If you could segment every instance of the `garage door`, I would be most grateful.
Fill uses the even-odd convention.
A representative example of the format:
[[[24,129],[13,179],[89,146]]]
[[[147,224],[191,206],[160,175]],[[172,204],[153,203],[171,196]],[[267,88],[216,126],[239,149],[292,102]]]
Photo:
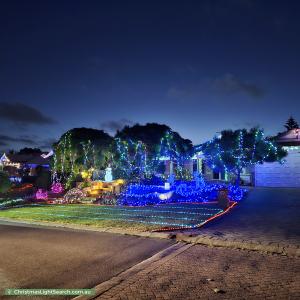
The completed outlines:
[[[291,148],[288,152],[288,156],[284,159],[287,161],[283,164],[279,164],[278,162],[272,163],[265,163],[262,165],[257,165],[255,168],[255,186],[280,187],[300,187],[300,148],[298,147],[296,148]]]

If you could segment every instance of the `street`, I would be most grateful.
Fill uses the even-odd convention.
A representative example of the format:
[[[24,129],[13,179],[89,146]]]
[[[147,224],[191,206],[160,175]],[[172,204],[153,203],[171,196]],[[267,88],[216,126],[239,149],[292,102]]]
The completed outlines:
[[[0,286],[3,292],[3,288],[91,288],[97,284],[110,278],[114,275],[151,256],[162,249],[172,244],[172,241],[120,235],[58,228],[36,227],[17,225],[1,222],[0,227]]]

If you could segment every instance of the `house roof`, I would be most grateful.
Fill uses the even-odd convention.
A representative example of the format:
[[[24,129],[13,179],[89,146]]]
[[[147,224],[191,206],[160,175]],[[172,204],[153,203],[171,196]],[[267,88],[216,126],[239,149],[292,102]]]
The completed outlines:
[[[283,146],[300,146],[300,128],[298,129],[293,129],[286,132],[282,133],[277,136],[276,141],[277,143]]]
[[[49,165],[50,163],[50,161],[47,157],[46,159],[41,156],[41,154],[7,154],[6,157],[13,163],[29,164],[44,165]]]

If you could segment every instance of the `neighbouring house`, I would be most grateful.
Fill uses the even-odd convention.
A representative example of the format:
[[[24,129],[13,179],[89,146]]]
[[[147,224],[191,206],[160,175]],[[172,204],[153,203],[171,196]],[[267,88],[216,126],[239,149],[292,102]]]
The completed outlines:
[[[44,158],[39,154],[8,154],[4,153],[0,158],[0,169],[8,173],[12,181],[21,181],[22,178],[36,176],[37,167],[41,166],[42,167],[48,169],[50,168],[50,161],[48,158]]]
[[[278,135],[277,139],[277,143],[283,146],[288,153],[284,160],[283,165],[277,162],[271,163],[265,163],[262,165],[255,165],[255,176],[254,180],[255,186],[274,187],[300,187],[300,129],[293,129],[279,135]]]

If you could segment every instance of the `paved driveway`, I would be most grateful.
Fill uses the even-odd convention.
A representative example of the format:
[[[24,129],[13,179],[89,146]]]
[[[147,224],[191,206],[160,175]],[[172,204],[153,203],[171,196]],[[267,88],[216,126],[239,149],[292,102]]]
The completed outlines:
[[[277,243],[287,245],[300,246],[300,189],[276,188],[255,188],[250,190],[248,197],[234,208],[227,214],[209,223],[198,232],[201,234],[206,234],[225,238],[266,243]]]
[[[11,225],[4,225],[3,221],[0,225],[0,293],[2,288],[90,288],[101,282],[147,258],[171,244],[171,240],[160,240],[138,237],[95,232],[41,227],[35,227]]]

